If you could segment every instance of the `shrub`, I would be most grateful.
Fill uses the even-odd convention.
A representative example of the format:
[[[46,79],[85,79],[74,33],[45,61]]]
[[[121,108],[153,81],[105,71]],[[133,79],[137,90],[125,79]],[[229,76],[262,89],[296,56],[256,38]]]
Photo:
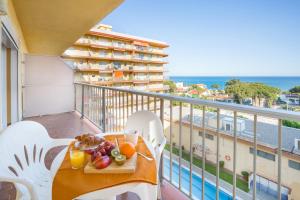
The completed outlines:
[[[300,123],[295,121],[285,120],[283,120],[282,123],[284,126],[295,128],[300,129]]]
[[[220,168],[224,168],[225,162],[223,161],[219,161],[219,166]]]
[[[241,173],[243,177],[247,182],[249,178],[249,173],[246,171],[242,171]]]

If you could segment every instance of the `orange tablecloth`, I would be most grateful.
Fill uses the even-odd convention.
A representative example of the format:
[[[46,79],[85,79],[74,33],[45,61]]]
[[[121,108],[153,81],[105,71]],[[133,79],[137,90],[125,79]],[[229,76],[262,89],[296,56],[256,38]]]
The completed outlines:
[[[152,184],[157,184],[157,171],[156,167],[155,160],[149,161],[145,159],[138,155],[137,162],[137,167],[135,173],[131,174],[85,174],[82,169],[77,170],[73,170],[71,167],[69,155],[69,150],[68,150],[60,167],[55,176],[52,187],[52,200],[70,200],[81,195],[101,189],[110,187],[118,185],[125,183],[134,182],[146,182]],[[149,150],[141,137],[140,137],[136,148],[138,152],[141,152],[147,155],[151,155]],[[118,137],[120,141],[123,139],[123,135],[112,135],[110,136],[105,136],[107,140],[114,141],[114,137]]]

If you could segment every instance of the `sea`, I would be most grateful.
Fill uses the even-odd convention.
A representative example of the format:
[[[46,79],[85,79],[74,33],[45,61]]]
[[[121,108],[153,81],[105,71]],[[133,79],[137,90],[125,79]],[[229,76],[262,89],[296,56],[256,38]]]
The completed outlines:
[[[287,91],[295,86],[300,86],[300,76],[265,76],[267,77],[259,76],[170,76],[169,79],[175,82],[183,82],[185,86],[201,83],[204,84],[210,89],[213,84],[219,84],[222,90],[223,88],[224,90],[226,82],[232,79],[238,79],[243,82],[257,82],[266,84],[275,87],[279,88],[283,91]]]

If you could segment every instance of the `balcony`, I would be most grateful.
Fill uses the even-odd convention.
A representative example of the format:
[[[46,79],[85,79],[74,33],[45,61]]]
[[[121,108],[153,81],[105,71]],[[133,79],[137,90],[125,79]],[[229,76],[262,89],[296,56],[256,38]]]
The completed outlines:
[[[2,61],[9,58],[11,62],[2,62],[0,79],[2,88],[0,98],[1,113],[0,118],[0,128],[2,132],[8,126],[22,120],[34,120],[44,125],[52,137],[61,138],[67,137],[71,138],[83,132],[97,133],[102,132],[122,132],[129,116],[137,111],[148,110],[160,117],[168,143],[165,148],[160,166],[158,170],[163,199],[239,199],[300,199],[300,155],[295,143],[300,137],[298,130],[282,126],[282,120],[300,121],[300,113],[274,110],[181,97],[152,92],[143,92],[148,87],[140,84],[133,89],[105,87],[101,85],[80,84],[74,83],[75,77],[74,72],[60,58],[61,53],[93,25],[121,3],[121,0],[95,2],[88,4],[84,1],[61,1],[59,5],[53,6],[52,1],[29,1],[8,1],[9,8],[6,15],[1,17],[2,45],[2,53],[12,52],[0,57]],[[13,184],[1,183],[0,199],[12,199],[16,196]],[[117,199],[138,199],[133,193],[121,194]],[[152,84],[150,90],[160,92],[166,88],[161,84]],[[80,69],[90,68],[89,62],[79,62],[75,65]],[[49,166],[53,157],[60,149],[48,155],[47,165]],[[162,69],[148,70],[154,73],[162,73]],[[113,80],[107,79],[105,85],[113,85]],[[73,8],[65,15],[65,7]],[[104,84],[96,81],[98,77],[94,77],[94,84]],[[136,64],[149,62],[135,60]],[[86,82],[91,81],[90,77],[86,76]],[[107,60],[103,58],[94,58],[94,60]],[[4,171],[1,165],[1,179]],[[49,8],[56,8],[55,13]],[[152,50],[156,52],[162,52],[158,49]],[[87,59],[87,55],[79,58]],[[15,156],[15,162],[19,164]],[[157,196],[151,196],[154,200]]]
[[[47,130],[50,136],[54,138],[73,138],[79,134],[88,132],[95,134],[102,131],[87,119],[81,119],[78,112],[69,112],[65,113],[45,116],[39,117],[31,117],[23,119],[37,122],[43,125]],[[11,200],[16,198],[16,191],[14,185],[10,183],[6,182],[0,182],[0,194],[1,200]],[[172,200],[176,197],[180,199],[188,199],[178,191],[172,186],[166,182],[162,186],[162,195],[165,200]],[[46,156],[46,165],[49,170],[54,157],[61,151],[62,147],[56,147],[58,148],[51,149]],[[137,200],[139,199],[136,194],[130,193],[124,193],[116,198],[119,200]]]
[[[201,199],[203,189],[206,197],[224,199],[222,198],[259,199],[277,199],[279,193],[281,199],[289,199],[294,188],[288,185],[289,180],[283,175],[283,170],[291,151],[283,139],[291,130],[281,125],[283,119],[299,121],[300,115],[296,113],[229,104],[188,98],[176,97],[164,94],[160,94],[124,89],[97,87],[88,85],[76,84],[76,110],[102,130],[110,132],[122,131],[128,116],[139,110],[149,110],[159,115],[165,127],[165,134],[168,140],[168,144],[165,151],[161,169],[161,179],[171,185],[174,190],[183,192],[183,196],[196,199]],[[241,172],[247,166],[251,166],[249,170],[250,174],[248,182],[242,177]],[[263,135],[276,134],[274,142],[272,146]],[[268,165],[269,162],[273,163],[274,170],[269,171],[260,165]],[[262,122],[267,118],[272,118],[273,122],[270,124]],[[95,101],[91,99],[102,99],[105,103],[105,107],[101,107],[102,101]],[[225,162],[225,166],[215,165],[221,161]],[[262,187],[268,187],[269,192],[262,191]],[[273,133],[264,133],[265,127]],[[101,93],[105,94],[106,98],[101,98]],[[92,109],[98,107],[101,111]],[[247,115],[248,119],[241,117]],[[248,125],[243,128],[243,123]],[[242,163],[249,159],[248,163]],[[84,98],[81,97],[83,90]],[[205,171],[201,169],[205,166]],[[264,161],[262,157],[268,160]]]

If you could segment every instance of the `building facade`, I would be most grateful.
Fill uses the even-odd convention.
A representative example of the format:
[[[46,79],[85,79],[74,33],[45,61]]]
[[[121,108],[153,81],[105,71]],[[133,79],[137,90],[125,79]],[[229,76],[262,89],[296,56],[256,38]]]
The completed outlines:
[[[257,139],[258,143],[257,150],[257,189],[265,192],[273,194],[276,199],[278,163],[277,146],[277,137],[276,126],[269,123],[259,122],[257,126]],[[300,183],[300,160],[299,147],[294,143],[300,140],[300,129],[296,129],[287,127],[283,127],[282,150],[282,167],[284,170],[282,178],[282,191],[288,199],[300,199],[299,191]],[[253,121],[241,118],[237,119],[237,161],[236,166],[237,174],[241,176],[244,170],[250,174],[249,181],[249,189],[252,190],[253,156],[254,146],[253,139]],[[220,119],[219,143],[220,145],[219,160],[224,162],[224,167],[226,170],[233,171],[234,154],[233,147],[234,143],[233,128],[233,118],[228,116],[221,116]],[[188,152],[191,144],[195,155],[202,157],[202,137],[203,139],[202,117],[194,116],[192,134],[193,141],[190,143],[190,120],[188,114],[182,118],[181,148]],[[207,112],[205,123],[205,158],[208,163],[216,164],[217,146],[217,137],[218,133],[216,130],[217,123],[215,114]],[[176,120],[172,124],[172,144],[175,148],[179,148],[180,134],[180,122]],[[165,135],[170,142],[170,121],[165,120]]]
[[[75,82],[81,82],[104,86],[109,86],[156,92],[160,92],[164,91],[163,81],[164,79],[164,66],[167,62],[164,60],[168,55],[163,51],[169,45],[159,41],[113,32],[111,26],[101,24],[94,27],[87,33],[75,42],[73,46],[64,52],[63,57],[66,62],[75,70]]]

